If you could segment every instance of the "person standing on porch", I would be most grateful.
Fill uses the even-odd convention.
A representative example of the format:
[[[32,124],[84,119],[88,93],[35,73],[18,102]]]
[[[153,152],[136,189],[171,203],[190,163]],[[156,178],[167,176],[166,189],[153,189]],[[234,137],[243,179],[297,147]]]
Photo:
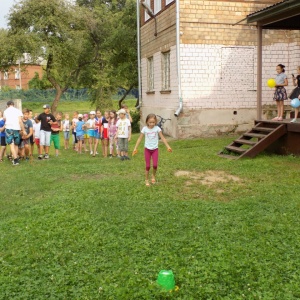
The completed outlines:
[[[297,76],[295,77],[293,73],[292,76],[293,85],[297,87],[293,90],[289,96],[290,99],[299,98],[300,94],[300,66],[298,66],[297,69]],[[299,110],[299,107],[298,107],[296,108],[295,109],[295,113],[294,117],[291,121],[291,123],[293,123],[297,122],[297,118]]]
[[[277,74],[275,79],[276,83],[274,97],[272,99],[276,101],[277,109],[277,117],[276,117],[271,120],[277,121],[281,121],[283,120],[284,106],[284,100],[287,100],[287,95],[285,87],[286,86],[288,85],[288,81],[287,76],[285,73],[285,66],[281,64],[280,64],[276,66],[276,68]]]

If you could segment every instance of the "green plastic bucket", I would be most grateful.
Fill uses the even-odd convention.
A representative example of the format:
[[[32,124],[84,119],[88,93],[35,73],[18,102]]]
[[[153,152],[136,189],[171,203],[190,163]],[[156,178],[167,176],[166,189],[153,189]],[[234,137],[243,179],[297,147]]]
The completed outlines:
[[[158,275],[157,282],[163,289],[169,291],[174,289],[175,287],[175,282],[174,275],[172,271],[173,270],[161,270]]]

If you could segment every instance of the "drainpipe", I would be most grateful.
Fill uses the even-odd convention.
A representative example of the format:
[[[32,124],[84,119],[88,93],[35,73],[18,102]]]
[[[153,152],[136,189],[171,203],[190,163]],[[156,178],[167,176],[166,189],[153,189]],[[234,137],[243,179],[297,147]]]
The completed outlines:
[[[179,105],[178,109],[175,111],[174,116],[177,117],[178,117],[183,108],[182,96],[181,87],[181,78],[180,59],[180,11],[179,13],[180,7],[180,1],[178,0],[176,2],[176,47],[177,63],[177,67],[178,85]]]
[[[140,43],[140,4],[139,0],[136,0],[137,18],[137,51],[138,69],[138,94],[139,104],[136,108],[136,109],[140,109],[142,105],[142,94],[141,75],[141,62]]]
[[[260,120],[262,119],[262,27],[263,26],[259,25],[257,27],[257,119]]]

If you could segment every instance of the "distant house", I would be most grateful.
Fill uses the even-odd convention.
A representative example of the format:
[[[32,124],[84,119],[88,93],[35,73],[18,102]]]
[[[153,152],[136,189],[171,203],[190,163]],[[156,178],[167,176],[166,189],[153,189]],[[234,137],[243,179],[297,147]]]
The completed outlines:
[[[216,136],[225,134],[243,132],[253,125],[253,121],[257,118],[257,34],[256,23],[247,24],[247,16],[271,6],[280,7],[281,3],[295,2],[295,0],[286,0],[282,1],[272,0],[250,0],[246,1],[230,0],[217,1],[189,0],[145,0],[140,10],[141,96],[141,104],[142,120],[151,112],[172,120],[165,123],[166,134],[178,138]],[[286,65],[286,72],[290,80],[288,91],[292,90],[291,73],[296,73],[296,68],[300,63],[300,39],[298,30],[282,30],[279,26],[278,30],[264,28],[262,35],[262,106],[269,106],[274,104],[272,97],[274,92],[265,85],[267,79],[276,75],[275,67],[280,63]]]
[[[18,61],[14,64],[7,66],[2,66],[0,69],[0,88],[7,86],[13,89],[20,89],[27,90],[29,87],[28,82],[34,77],[37,72],[42,79],[43,73],[43,66],[45,65],[45,61],[41,58],[34,63],[33,64],[29,54],[25,53],[23,58]]]

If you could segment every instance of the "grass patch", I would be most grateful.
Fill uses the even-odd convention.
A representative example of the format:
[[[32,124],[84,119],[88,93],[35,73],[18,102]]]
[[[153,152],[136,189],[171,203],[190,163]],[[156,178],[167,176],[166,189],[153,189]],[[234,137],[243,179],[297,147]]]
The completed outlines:
[[[60,112],[72,114],[75,110],[79,112],[80,113],[88,113],[92,110],[95,110],[95,105],[88,101],[61,101],[58,106],[57,111],[61,111]],[[22,103],[23,108],[26,108],[30,109],[35,113],[41,113],[42,111],[42,107],[46,102],[45,103],[41,102],[36,102],[32,101],[32,102],[27,101]],[[127,100],[122,103],[126,103],[126,104],[130,109],[134,111],[135,109],[136,99],[125,99]],[[113,109],[117,110],[119,109],[118,105],[118,101],[114,100],[113,103]],[[101,108],[101,109],[104,114],[104,109],[107,109],[105,108]],[[52,104],[47,102],[47,103],[51,105]]]
[[[93,158],[88,155],[78,155],[70,150],[63,150],[58,158],[52,157],[47,161],[36,160],[14,167],[6,161],[0,165],[2,173],[0,209],[0,299],[231,299],[300,299],[299,275],[299,233],[298,158],[291,156],[259,155],[256,159],[226,160],[216,155],[221,148],[230,142],[229,138],[170,141],[174,153],[169,154],[161,144],[157,184],[147,188],[144,184],[144,164],[142,151],[130,161],[123,162],[116,159]],[[156,285],[155,281],[160,269],[172,269],[179,291],[170,293],[163,292]],[[135,134],[130,146],[132,150],[137,138]]]

